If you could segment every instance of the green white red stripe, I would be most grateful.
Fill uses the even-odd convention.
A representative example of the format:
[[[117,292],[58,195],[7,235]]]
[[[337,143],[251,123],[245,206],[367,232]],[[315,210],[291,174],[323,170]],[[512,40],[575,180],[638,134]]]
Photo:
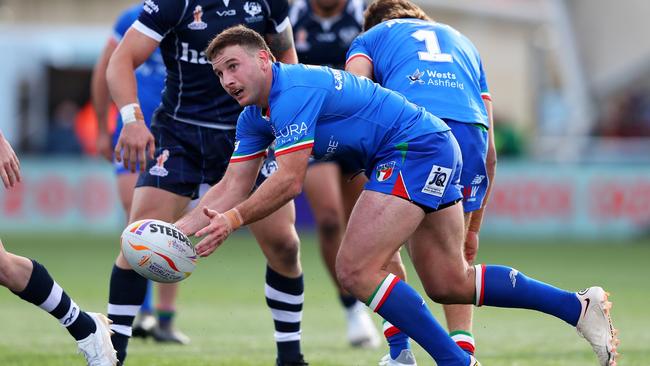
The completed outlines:
[[[492,100],[491,98],[491,94],[487,92],[482,92],[481,94],[481,98],[487,100],[491,101]]]
[[[455,343],[461,348],[474,354],[475,350],[475,342],[473,337],[471,333],[466,331],[459,330],[457,331],[450,332],[450,336]]]
[[[255,159],[259,157],[264,157],[266,154],[266,149],[253,153],[244,155],[232,155],[231,159],[230,160],[231,163],[237,162],[241,162]]]
[[[314,143],[314,139],[310,139],[310,140],[301,141],[293,145],[281,148],[275,150],[275,155],[278,156],[289,153],[304,149],[311,148],[313,148]]]
[[[388,297],[393,288],[400,279],[391,273],[378,285],[374,292],[367,301],[366,304],[368,306],[375,312],[381,307]]]
[[[373,61],[371,57],[365,54],[361,53],[355,53],[357,54],[352,54],[346,61],[345,65],[347,66],[347,64],[355,58],[360,57],[362,57],[366,59],[370,62],[372,63]]]
[[[475,280],[476,293],[475,304],[477,306],[482,306],[484,299],[484,282],[485,266],[483,265],[479,264],[474,266],[476,275]]]
[[[385,337],[387,338],[395,335],[401,332],[400,330],[389,322],[385,320],[383,322],[383,332]]]

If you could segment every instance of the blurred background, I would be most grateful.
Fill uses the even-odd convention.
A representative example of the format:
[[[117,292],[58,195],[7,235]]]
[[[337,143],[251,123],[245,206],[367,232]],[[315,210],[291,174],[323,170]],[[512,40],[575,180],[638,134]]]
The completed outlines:
[[[599,0],[417,0],[434,19],[454,26],[473,40],[482,55],[495,108],[495,132],[499,159],[497,182],[484,227],[484,235],[498,237],[529,236],[628,239],[648,234],[650,223],[650,44],[645,37],[650,33],[650,24],[646,20],[650,5],[646,0],[607,1]],[[111,232],[119,229],[124,223],[109,164],[96,157],[95,140],[97,129],[89,100],[91,69],[111,31],[111,24],[119,12],[133,1],[63,0],[0,0],[0,127],[23,161],[24,183],[14,191],[0,191],[0,232],[27,230],[80,230]],[[300,198],[298,224],[307,229],[312,223],[309,210]]]

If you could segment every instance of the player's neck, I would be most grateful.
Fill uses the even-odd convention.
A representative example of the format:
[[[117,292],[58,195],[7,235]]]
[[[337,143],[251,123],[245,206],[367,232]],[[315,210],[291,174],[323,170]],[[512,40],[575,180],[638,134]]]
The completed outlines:
[[[347,1],[340,1],[335,7],[329,8],[325,8],[321,7],[314,1],[310,1],[311,6],[315,15],[322,18],[329,18],[337,16],[342,13]]]

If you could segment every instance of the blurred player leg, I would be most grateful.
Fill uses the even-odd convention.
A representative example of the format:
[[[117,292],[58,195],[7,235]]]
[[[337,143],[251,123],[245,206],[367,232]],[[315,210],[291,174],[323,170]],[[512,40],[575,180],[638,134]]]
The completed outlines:
[[[366,310],[365,306],[341,287],[336,279],[335,266],[336,257],[345,229],[346,220],[341,183],[343,184],[339,166],[335,163],[318,163],[310,165],[305,178],[304,190],[316,220],[321,255],[328,271],[339,293],[339,298],[346,311],[348,340],[352,346],[374,348],[379,346],[380,340],[374,325]],[[353,191],[351,199],[353,206],[359,193]]]
[[[146,292],[147,280],[132,270],[120,252],[115,263],[111,277],[109,292],[108,316],[113,322],[111,329],[115,332],[112,338],[119,359],[122,364],[126,356],[128,340],[132,333],[132,327],[133,320],[143,302]],[[142,219],[151,218],[171,222],[181,215],[191,199],[164,190],[152,187],[139,187],[135,189],[129,223]]]
[[[0,284],[6,287],[20,298],[37,306],[54,316],[77,342],[81,353],[86,357],[87,364],[91,366],[111,366],[116,364],[115,352],[109,338],[108,320],[101,314],[84,312],[51,277],[45,267],[36,261],[6,252],[0,241]]]
[[[277,356],[276,365],[281,366],[297,366],[306,365],[301,352],[301,330],[302,310],[304,299],[304,287],[302,269],[300,263],[300,242],[294,226],[295,220],[295,211],[293,201],[263,220],[249,226],[267,259],[267,265],[265,289],[266,302],[270,309],[274,321],[277,350]]]

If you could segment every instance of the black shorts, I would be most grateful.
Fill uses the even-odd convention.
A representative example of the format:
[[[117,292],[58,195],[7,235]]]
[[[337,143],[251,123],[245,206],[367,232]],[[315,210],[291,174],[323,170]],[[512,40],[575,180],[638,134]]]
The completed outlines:
[[[234,149],[235,130],[222,130],[209,128],[176,121],[164,112],[157,110],[154,114],[151,130],[156,142],[155,160],[148,161],[145,172],[140,174],[136,187],[148,186],[157,188],[193,199],[198,198],[200,184],[214,185],[223,177]],[[262,182],[264,178],[258,178],[258,185]]]

